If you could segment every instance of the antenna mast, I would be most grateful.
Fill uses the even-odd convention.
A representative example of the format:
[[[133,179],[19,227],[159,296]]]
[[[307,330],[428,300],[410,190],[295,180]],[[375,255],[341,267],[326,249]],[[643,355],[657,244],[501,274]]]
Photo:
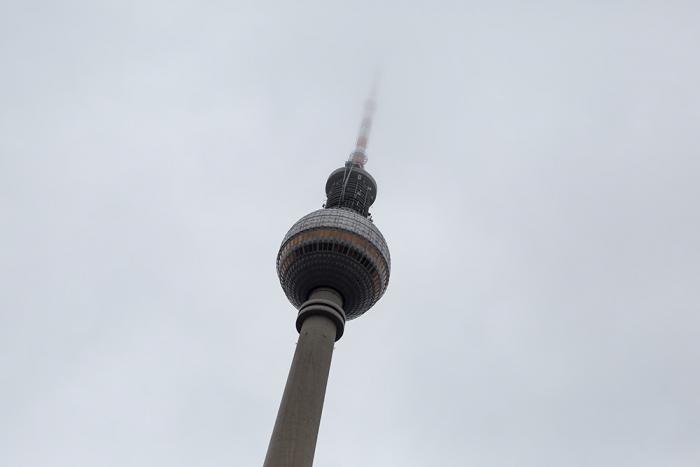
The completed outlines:
[[[364,112],[357,138],[355,150],[350,155],[349,161],[363,168],[369,159],[366,154],[366,150],[372,124],[376,103],[377,79],[375,79],[369,95],[365,103]]]

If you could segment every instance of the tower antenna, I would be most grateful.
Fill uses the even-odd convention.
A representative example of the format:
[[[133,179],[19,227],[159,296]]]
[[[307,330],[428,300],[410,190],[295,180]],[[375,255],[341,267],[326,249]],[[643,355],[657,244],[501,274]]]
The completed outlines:
[[[361,123],[356,142],[355,150],[350,155],[349,160],[363,169],[368,160],[366,150],[371,129],[374,114],[376,107],[376,98],[379,78],[379,74],[376,74],[369,94],[365,102],[363,117]]]

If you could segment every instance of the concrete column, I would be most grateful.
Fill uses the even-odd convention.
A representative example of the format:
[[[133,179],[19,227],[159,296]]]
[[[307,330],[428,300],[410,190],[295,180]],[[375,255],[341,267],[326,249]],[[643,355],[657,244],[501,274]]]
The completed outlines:
[[[311,467],[312,465],[330,367],[334,343],[342,335],[345,319],[340,295],[329,289],[317,289],[311,295],[310,299],[301,306],[297,322],[297,328],[300,334],[263,467]]]

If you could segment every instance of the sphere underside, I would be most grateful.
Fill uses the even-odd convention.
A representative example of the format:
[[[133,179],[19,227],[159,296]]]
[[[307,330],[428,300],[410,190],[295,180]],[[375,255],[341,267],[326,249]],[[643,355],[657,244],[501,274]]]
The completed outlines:
[[[298,308],[306,301],[313,290],[322,287],[332,288],[342,295],[344,310],[348,319],[356,318],[365,312],[381,298],[388,285],[390,270],[390,257],[388,248],[382,235],[372,222],[351,209],[320,209],[303,217],[289,230],[282,243],[277,259],[277,271],[282,286],[289,300]]]

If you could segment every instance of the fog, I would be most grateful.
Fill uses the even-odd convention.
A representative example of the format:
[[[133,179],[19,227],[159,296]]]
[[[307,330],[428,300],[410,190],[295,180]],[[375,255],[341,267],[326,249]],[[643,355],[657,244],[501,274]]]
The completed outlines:
[[[0,3],[0,465],[9,467],[261,466],[296,343],[295,314],[276,279],[275,258],[285,232],[299,217],[322,206],[326,178],[350,154],[374,71],[382,73],[366,168],[379,183],[372,215],[392,250],[392,275],[387,293],[369,313],[349,323],[335,349],[315,462],[315,466],[644,467],[694,467],[700,464],[700,249],[698,127],[700,120],[700,4],[688,1],[534,2],[175,2],[26,1]]]

